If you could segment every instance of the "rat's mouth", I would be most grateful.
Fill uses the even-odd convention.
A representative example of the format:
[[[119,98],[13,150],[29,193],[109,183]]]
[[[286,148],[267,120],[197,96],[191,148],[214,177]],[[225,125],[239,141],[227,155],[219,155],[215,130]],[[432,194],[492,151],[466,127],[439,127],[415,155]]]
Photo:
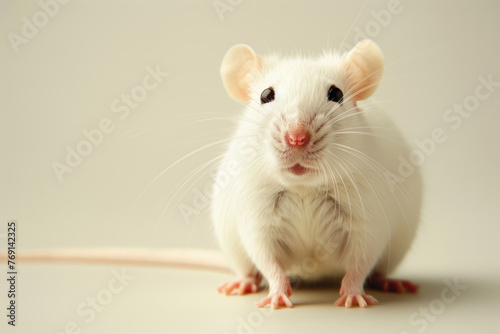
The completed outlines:
[[[309,170],[309,169],[299,164],[295,164],[295,165],[289,168],[288,167],[288,171],[294,174],[299,176],[304,174],[308,172]]]

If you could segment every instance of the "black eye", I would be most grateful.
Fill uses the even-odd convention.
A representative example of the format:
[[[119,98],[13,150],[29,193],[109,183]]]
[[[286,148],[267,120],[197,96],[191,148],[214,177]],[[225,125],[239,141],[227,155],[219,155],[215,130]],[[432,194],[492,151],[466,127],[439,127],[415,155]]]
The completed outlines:
[[[275,93],[273,88],[271,87],[270,87],[266,89],[261,93],[261,103],[264,104],[273,101],[275,98]]]
[[[343,100],[343,94],[341,90],[334,85],[332,85],[329,90],[328,93],[328,100],[342,104]]]

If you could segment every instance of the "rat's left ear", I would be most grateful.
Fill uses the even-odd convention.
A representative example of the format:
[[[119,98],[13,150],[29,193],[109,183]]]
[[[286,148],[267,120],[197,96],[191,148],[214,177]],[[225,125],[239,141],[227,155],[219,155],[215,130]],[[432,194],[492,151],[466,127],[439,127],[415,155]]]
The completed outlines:
[[[226,54],[221,65],[221,73],[224,85],[229,95],[240,102],[247,103],[250,101],[250,95],[249,86],[255,71],[260,71],[261,67],[261,62],[259,58],[251,48],[247,45],[240,44],[232,47]]]
[[[366,99],[374,93],[380,82],[383,73],[384,65],[384,61],[382,53],[378,46],[372,40],[363,40],[356,45],[346,56],[345,60],[345,64],[347,71],[347,80],[348,86],[347,97],[351,98],[355,101]]]

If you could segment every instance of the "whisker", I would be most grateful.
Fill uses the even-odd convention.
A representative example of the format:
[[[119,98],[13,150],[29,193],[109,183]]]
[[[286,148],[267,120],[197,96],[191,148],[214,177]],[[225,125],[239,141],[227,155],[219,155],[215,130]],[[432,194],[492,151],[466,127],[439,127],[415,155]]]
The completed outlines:
[[[170,205],[174,199],[178,199],[177,206],[181,200],[185,195],[193,187],[188,187],[180,196],[176,196],[184,187],[187,184],[198,174],[203,171],[199,177],[195,180],[194,180],[193,184],[196,184],[200,179],[211,171],[212,171],[214,167],[218,167],[214,163],[224,158],[225,154],[222,154],[210,160],[198,167],[193,171],[191,171],[187,179],[182,183],[171,197],[169,201],[164,205],[165,201],[160,205],[165,207],[164,208],[161,213],[158,219],[157,223],[161,223],[160,222],[167,211],[170,207]],[[211,165],[214,165],[207,170],[204,170]],[[166,216],[166,221],[170,216],[170,214]]]
[[[345,36],[340,44],[339,49],[341,49],[347,38],[362,14],[368,2],[368,0],[365,0],[359,12],[351,25],[348,30]]]
[[[365,135],[374,137],[390,141],[397,144],[403,145],[401,142],[397,140],[393,137],[385,134],[373,132],[363,131],[335,131],[331,134],[335,135],[344,134],[348,134]]]
[[[163,134],[168,134],[174,131],[200,123],[215,121],[228,121],[234,124],[245,123],[257,125],[259,124],[257,120],[248,117],[244,117],[240,115],[231,115],[231,117],[211,117],[201,118],[198,116],[190,115],[189,118],[193,117],[197,119],[184,123],[182,123],[171,127],[172,120],[169,121],[169,124],[153,126],[141,131],[137,131],[128,135],[129,139],[137,137],[156,130],[161,130]],[[205,113],[212,116],[213,116],[213,113]]]
[[[398,198],[392,189],[391,185],[397,189],[407,202],[407,203],[411,205],[415,211],[417,211],[413,206],[404,189],[400,187],[398,183],[393,183],[389,184],[387,180],[387,173],[393,173],[383,166],[376,160],[369,156],[364,153],[347,146],[341,144],[335,143],[338,149],[342,150],[346,153],[350,154],[355,157],[361,160],[375,171],[383,181],[389,189],[396,202],[400,208],[403,215],[407,219],[406,213],[404,211]]]
[[[367,184],[374,195],[377,201],[383,215],[384,216],[387,228],[389,237],[388,251],[390,255],[390,252],[391,248],[392,232],[390,228],[389,220],[385,209],[380,199],[379,193],[376,191],[372,185],[372,182],[369,181],[352,160],[346,157],[343,158],[345,162],[350,164],[351,168],[357,171],[360,176],[364,179],[366,184]]]
[[[197,153],[217,145],[231,142],[234,139],[230,138],[228,139],[218,140],[214,142],[205,145],[185,155],[174,162],[167,167],[149,182],[146,186],[140,193],[138,197],[134,203],[134,206],[136,206],[144,194],[153,184],[173,167],[181,162]]]
[[[347,239],[345,243],[345,246],[342,252],[339,257],[339,262],[341,261],[346,252],[347,251],[351,236],[353,219],[353,213],[351,201],[348,189],[343,179],[340,176],[340,180],[344,187],[345,193],[346,194],[349,211],[349,228],[347,234]],[[333,173],[332,166],[334,170],[335,169],[338,175],[341,175],[338,171],[335,165],[326,164],[326,167],[329,169],[332,176],[334,175]],[[338,185],[338,182],[334,182],[337,183]]]

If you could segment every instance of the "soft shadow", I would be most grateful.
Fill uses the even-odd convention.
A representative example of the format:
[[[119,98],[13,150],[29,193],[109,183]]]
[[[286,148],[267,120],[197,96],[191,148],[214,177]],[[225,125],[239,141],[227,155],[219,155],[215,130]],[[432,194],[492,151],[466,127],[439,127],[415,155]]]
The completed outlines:
[[[365,292],[374,297],[379,301],[381,306],[398,304],[402,306],[410,304],[419,304],[441,298],[444,289],[449,289],[449,285],[453,286],[455,278],[451,276],[447,278],[426,278],[412,281],[420,286],[419,291],[415,293],[404,293],[384,292],[367,288]],[[299,286],[296,286],[293,293],[294,303],[294,307],[300,307],[324,305],[333,305],[335,301],[339,296],[340,285],[339,281],[333,281],[308,282],[301,282]],[[467,290],[471,286],[481,286],[485,283],[479,282],[472,283],[470,280],[458,280],[460,286],[467,286]],[[453,292],[446,292],[449,294]]]

